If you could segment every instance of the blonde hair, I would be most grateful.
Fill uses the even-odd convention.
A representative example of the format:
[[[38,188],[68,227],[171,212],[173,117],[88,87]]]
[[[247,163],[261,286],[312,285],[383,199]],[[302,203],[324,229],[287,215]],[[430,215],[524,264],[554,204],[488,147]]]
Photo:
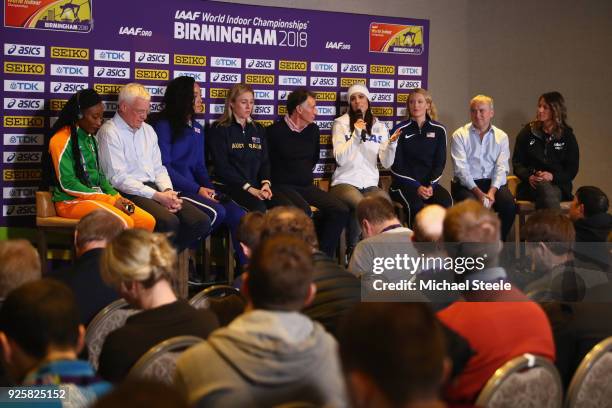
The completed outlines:
[[[135,98],[141,98],[150,101],[151,97],[148,91],[144,87],[144,86],[138,83],[129,83],[122,87],[119,93],[118,100],[119,103],[124,102],[131,104]]]
[[[415,88],[410,92],[408,97],[406,101],[407,112],[407,116],[410,117],[409,104],[410,99],[413,95],[418,94],[423,95],[426,101],[429,106],[427,109],[427,113],[432,120],[437,120],[437,110],[434,103],[431,95],[426,89],[420,88]]]
[[[116,287],[125,282],[139,281],[146,289],[150,287],[160,280],[164,279],[171,283],[177,254],[164,234],[153,233],[140,229],[130,229],[124,231],[108,244],[101,258],[101,274],[104,281],[108,284]]]
[[[253,88],[250,85],[242,83],[238,83],[233,86],[230,90],[226,98],[224,111],[217,124],[221,126],[229,126],[233,119],[233,112],[231,107],[231,103],[235,102],[240,95],[249,91],[253,96],[254,94]]]
[[[494,109],[494,103],[493,98],[490,97],[486,95],[485,95],[480,94],[473,97],[470,102],[470,106],[471,108],[474,104],[481,103],[488,104],[490,108],[490,109]]]

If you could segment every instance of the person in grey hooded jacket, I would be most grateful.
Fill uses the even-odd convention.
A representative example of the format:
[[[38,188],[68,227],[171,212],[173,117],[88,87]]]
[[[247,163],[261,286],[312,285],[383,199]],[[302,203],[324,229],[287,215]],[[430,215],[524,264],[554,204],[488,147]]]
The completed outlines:
[[[348,405],[337,352],[337,344],[333,337],[318,323],[298,311],[313,299],[316,289],[312,282],[313,268],[311,249],[308,244],[298,238],[286,235],[276,235],[265,240],[254,252],[250,270],[243,283],[243,290],[249,300],[245,313],[235,319],[229,326],[213,332],[207,341],[191,348],[178,358],[174,384],[188,399],[190,405],[212,407],[268,407],[286,403],[308,403],[318,406],[343,407]]]

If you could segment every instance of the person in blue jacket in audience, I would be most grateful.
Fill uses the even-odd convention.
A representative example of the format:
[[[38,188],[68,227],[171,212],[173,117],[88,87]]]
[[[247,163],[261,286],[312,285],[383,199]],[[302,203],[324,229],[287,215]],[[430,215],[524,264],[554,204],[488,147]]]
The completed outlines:
[[[172,182],[175,189],[181,193],[181,198],[192,203],[195,207],[206,213],[211,219],[213,231],[221,225],[226,225],[231,231],[232,242],[238,261],[241,266],[246,263],[246,259],[236,238],[236,233],[241,217],[246,213],[240,206],[223,194],[219,194],[215,189],[211,181],[204,161],[205,155],[205,139],[203,127],[195,120],[194,115],[203,111],[200,87],[192,77],[180,76],[169,82],[162,103],[162,110],[154,121],[154,128],[157,134],[163,164],[167,169]]]

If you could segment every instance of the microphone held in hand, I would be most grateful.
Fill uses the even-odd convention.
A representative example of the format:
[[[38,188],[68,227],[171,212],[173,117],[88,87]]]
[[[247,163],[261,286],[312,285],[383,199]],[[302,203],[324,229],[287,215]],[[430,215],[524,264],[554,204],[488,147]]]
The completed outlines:
[[[361,129],[360,137],[362,142],[365,143],[366,141],[366,134],[367,134],[365,129]],[[359,109],[356,113],[357,122],[359,120],[364,120],[364,116],[362,111],[360,110]]]

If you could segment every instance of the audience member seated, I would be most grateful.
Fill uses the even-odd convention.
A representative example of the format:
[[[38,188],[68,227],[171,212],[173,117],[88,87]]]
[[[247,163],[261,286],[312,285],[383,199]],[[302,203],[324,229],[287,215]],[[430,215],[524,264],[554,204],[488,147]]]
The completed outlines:
[[[86,361],[77,360],[77,356],[83,348],[85,329],[79,322],[79,315],[74,297],[70,289],[60,282],[48,278],[23,284],[9,294],[0,310],[0,341],[3,363],[16,384],[27,386],[42,385],[61,388],[66,391],[65,398],[56,406],[77,407],[87,407],[98,397],[111,390],[111,385],[98,378],[90,364]]]
[[[109,393],[99,399],[92,408],[189,408],[187,401],[178,392],[175,388],[163,383],[149,380],[139,379],[129,379],[119,385]]]
[[[230,229],[235,257],[241,267],[247,262],[236,239],[236,231],[240,219],[246,212],[233,201],[227,199],[215,191],[204,162],[205,156],[205,136],[203,127],[195,120],[195,114],[203,111],[200,87],[193,77],[181,76],[174,79],[168,83],[162,102],[163,108],[154,124],[154,129],[158,136],[159,147],[161,152],[162,164],[166,167],[174,187],[181,191],[181,197],[184,201],[188,201],[210,218],[213,231],[223,224]]]
[[[356,408],[405,407],[443,407],[448,406],[439,397],[441,387],[450,370],[450,364],[446,356],[444,333],[434,314],[425,303],[362,303],[353,308],[344,320],[339,333],[339,352],[352,406]]]
[[[281,119],[266,129],[271,167],[271,179],[275,186],[275,195],[273,199],[276,205],[295,206],[303,210],[307,215],[312,215],[310,205],[317,207],[317,230],[320,249],[329,256],[333,257],[337,249],[340,236],[346,224],[349,214],[349,209],[344,203],[333,195],[320,189],[313,184],[313,171],[320,158],[320,133],[318,125],[314,122],[316,114],[315,94],[304,88],[298,88],[289,94],[287,101],[287,114]]]
[[[516,207],[513,197],[506,184],[509,171],[509,160],[510,154],[508,136],[504,131],[492,125],[491,121],[494,115],[493,98],[483,95],[476,95],[470,102],[471,122],[458,129],[453,133],[451,141],[451,154],[454,170],[454,178],[451,184],[452,197],[455,202],[471,198],[480,201],[487,207],[493,208],[500,218],[502,227],[502,241],[505,241],[515,219]]]
[[[122,87],[118,99],[119,108],[113,118],[105,122],[98,132],[100,151],[100,163],[112,185],[137,205],[152,215],[156,219],[155,232],[169,232],[173,244],[179,252],[192,245],[199,239],[209,234],[211,221],[207,215],[188,202],[184,202],[178,197],[178,193],[174,189],[166,168],[162,164],[157,135],[152,127],[144,122],[150,109],[150,95],[142,85],[137,83],[130,83]]]
[[[499,253],[502,247],[500,240],[500,221],[495,213],[474,200],[466,200],[448,209],[444,222],[444,238],[446,251],[452,259],[473,258],[475,267],[466,269],[462,274],[456,274],[457,282],[468,286],[463,293],[464,300],[458,301],[438,312],[439,320],[468,341],[475,353],[459,376],[447,384],[444,397],[449,401],[460,403],[471,403],[495,371],[509,360],[525,353],[530,353],[554,360],[555,350],[550,324],[544,312],[537,303],[530,301],[521,291],[509,284],[504,269],[497,266]],[[488,288],[482,284],[490,284]]]
[[[607,237],[612,231],[612,215],[608,213],[609,206],[609,202],[608,198],[604,192],[598,188],[593,186],[583,186],[578,189],[575,194],[574,199],[570,208],[569,215],[573,222],[576,233],[576,240],[575,253],[577,258],[580,262],[593,263],[595,266],[605,270],[610,270],[610,260],[608,252]]]
[[[101,263],[102,279],[116,289],[130,305],[143,311],[128,318],[124,326],[110,333],[106,339],[101,351],[99,363],[99,373],[106,379],[112,382],[121,382],[135,362],[149,349],[162,341],[175,336],[188,335],[197,336],[205,339],[218,325],[217,319],[211,311],[195,309],[183,300],[178,300],[172,288],[171,283],[175,271],[176,253],[164,235],[136,229],[124,231],[107,246],[102,256]]]
[[[447,136],[445,127],[437,121],[437,112],[430,93],[426,89],[417,88],[410,91],[407,102],[408,120],[398,123],[391,132],[400,132],[394,161],[391,170],[393,177],[393,181],[390,191],[391,197],[396,201],[402,203],[408,214],[410,224],[418,212],[426,205],[437,204],[447,208],[452,205],[452,199],[448,191],[439,183],[446,163]]]
[[[24,239],[16,239],[14,240],[0,241],[0,304],[12,290],[27,282],[39,279],[41,278],[41,268],[39,255],[30,242]]]
[[[574,262],[573,248],[575,239],[575,233],[573,225],[570,219],[554,210],[540,210],[528,218],[524,227],[527,252],[531,260],[533,279],[525,288],[525,292],[529,294],[532,299],[539,301],[553,300],[558,301],[581,301],[591,288],[608,282],[608,275],[601,270],[577,267]]]
[[[279,234],[285,234],[294,236],[301,239],[310,245],[314,264],[313,281],[317,289],[313,301],[302,310],[304,314],[322,324],[330,333],[335,334],[339,318],[354,304],[360,302],[361,292],[361,286],[359,280],[353,275],[347,271],[333,259],[318,250],[318,244],[313,222],[304,212],[294,207],[277,207],[267,212],[261,235],[261,240]]]
[[[261,233],[264,223],[264,214],[260,212],[254,211],[246,214],[241,219],[237,232],[237,236],[243,251],[248,259],[250,259],[255,248],[259,245]]]
[[[249,300],[246,312],[233,321],[229,326],[215,331],[207,341],[189,349],[178,358],[175,383],[191,405],[206,407],[274,406],[284,403],[309,403],[315,406],[328,406],[341,407],[347,405],[336,348],[336,340],[318,324],[298,311],[313,299],[316,289],[312,282],[313,268],[310,245],[293,236],[279,235],[263,241],[255,251],[243,290]]]
[[[572,200],[572,182],[578,173],[579,165],[579,148],[572,129],[567,123],[567,111],[564,99],[560,93],[555,91],[542,94],[538,100],[537,116],[535,120],[526,125],[517,136],[512,159],[514,172],[521,181],[517,188],[517,199],[535,201],[535,209],[559,209],[561,200]]]
[[[103,308],[120,297],[117,291],[105,284],[100,274],[100,260],[104,249],[125,227],[121,220],[111,213],[101,210],[96,210],[83,217],[76,226],[74,242],[77,259],[72,267],[51,274],[50,276],[60,280],[69,286],[73,291],[80,313],[80,322],[86,325]]]

